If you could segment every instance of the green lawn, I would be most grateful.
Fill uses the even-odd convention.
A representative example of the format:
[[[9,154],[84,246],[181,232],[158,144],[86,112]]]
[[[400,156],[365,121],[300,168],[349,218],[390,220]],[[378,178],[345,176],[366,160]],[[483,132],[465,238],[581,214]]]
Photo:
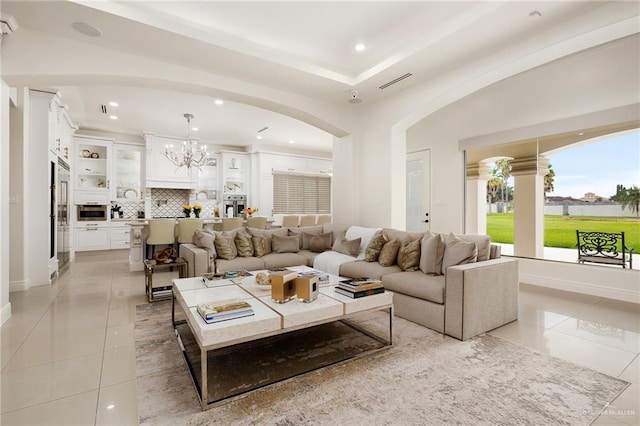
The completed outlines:
[[[612,232],[625,232],[625,241],[627,246],[634,249],[634,253],[640,253],[640,219],[624,217],[597,217],[546,215],[544,224],[545,232],[544,242],[546,247],[575,248],[576,244],[576,230],[587,231]],[[487,216],[487,232],[491,237],[491,241],[513,244],[513,213],[505,214],[495,213]]]

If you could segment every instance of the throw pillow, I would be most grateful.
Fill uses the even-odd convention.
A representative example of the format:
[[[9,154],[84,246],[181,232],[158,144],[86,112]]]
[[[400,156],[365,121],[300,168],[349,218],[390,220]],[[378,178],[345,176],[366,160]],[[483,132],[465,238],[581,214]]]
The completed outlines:
[[[272,252],[277,253],[298,253],[300,244],[299,241],[299,236],[297,235],[282,237],[278,235],[272,235]]]
[[[337,239],[333,245],[332,249],[335,251],[352,256],[358,256],[359,252],[360,252],[361,238],[349,240],[343,235]]]
[[[231,260],[237,257],[237,249],[234,241],[234,237],[218,234],[215,239],[214,242],[217,254],[217,257],[228,260]]]
[[[193,244],[200,248],[204,248],[208,250],[212,250],[215,251],[214,241],[215,239],[215,234],[211,231],[207,229],[199,229],[195,231],[193,237]]]
[[[364,260],[366,247],[368,247],[370,241],[379,229],[380,228],[372,228],[356,226],[350,226],[345,233],[345,237],[349,240],[361,239],[360,250],[356,255],[358,260]]]
[[[385,243],[389,241],[389,239],[385,233],[381,229],[374,234],[374,235],[370,242],[365,251],[365,256],[364,260],[368,262],[373,262],[377,261],[381,250]]]
[[[237,250],[237,255],[241,257],[249,257],[253,256],[254,252],[253,241],[252,243],[251,237],[244,233],[238,232],[235,237],[234,240]]]
[[[486,235],[476,235],[467,234],[463,235],[456,235],[462,240],[468,242],[475,242],[478,252],[477,261],[489,260],[490,256],[490,245],[491,243],[490,236]]]
[[[422,238],[421,245],[420,269],[424,274],[438,275],[442,275],[442,264],[445,246],[443,237],[439,234],[429,234]]]
[[[421,249],[421,238],[415,239],[408,239],[403,242],[400,247],[397,258],[397,262],[399,267],[403,270],[408,271],[412,271],[417,270],[420,261]]]
[[[309,247],[310,251],[314,252],[315,253],[323,253],[326,248],[327,247],[324,240],[321,236],[313,236],[311,239]]]
[[[251,238],[254,250],[254,257],[261,257],[271,252],[270,241],[264,236],[253,236]]]
[[[300,249],[307,250],[309,249],[310,238],[311,239],[313,235],[318,235],[322,233],[322,226],[307,226],[309,227],[288,228],[288,236],[294,235],[298,235],[300,238]],[[304,234],[307,234],[308,237],[305,241]]]
[[[400,248],[400,244],[398,240],[394,239],[395,240],[388,241],[383,247],[378,258],[378,263],[382,266],[391,266],[395,264],[398,252]]]
[[[442,270],[445,274],[448,267],[463,264],[476,262],[477,258],[477,248],[475,242],[466,242],[456,236],[452,233],[451,233],[445,237],[445,248],[442,265]]]
[[[263,236],[267,239],[267,243],[265,246],[266,251],[265,254],[271,253],[272,249],[272,235],[287,236],[288,234],[288,228],[281,228],[273,230],[259,230],[252,228],[247,228],[248,232],[252,237],[257,236]]]

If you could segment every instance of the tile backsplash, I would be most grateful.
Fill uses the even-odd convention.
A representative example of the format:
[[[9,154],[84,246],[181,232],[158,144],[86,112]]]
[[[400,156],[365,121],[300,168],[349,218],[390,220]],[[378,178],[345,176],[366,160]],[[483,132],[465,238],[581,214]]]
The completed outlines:
[[[113,201],[110,207],[121,206],[122,218],[133,219],[138,217],[138,211],[144,211],[144,201],[138,200],[121,200],[117,201]]]
[[[183,217],[182,207],[184,204],[188,204],[191,191],[187,189],[171,189],[151,188],[151,217]]]

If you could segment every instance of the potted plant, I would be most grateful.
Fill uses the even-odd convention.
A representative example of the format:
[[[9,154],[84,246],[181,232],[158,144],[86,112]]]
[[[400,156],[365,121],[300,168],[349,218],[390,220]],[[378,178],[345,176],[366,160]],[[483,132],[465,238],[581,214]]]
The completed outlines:
[[[192,206],[188,204],[184,205],[182,207],[184,215],[185,218],[189,218],[191,214]]]
[[[197,204],[193,206],[193,211],[196,218],[198,218],[200,217],[201,209],[202,211],[202,206],[198,204]]]

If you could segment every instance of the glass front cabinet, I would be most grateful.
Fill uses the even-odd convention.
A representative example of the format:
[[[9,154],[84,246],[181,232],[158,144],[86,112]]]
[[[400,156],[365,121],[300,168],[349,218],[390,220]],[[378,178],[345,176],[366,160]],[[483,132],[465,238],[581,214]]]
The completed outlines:
[[[109,204],[111,199],[110,190],[112,175],[111,168],[113,141],[105,139],[84,137],[76,137],[75,166],[75,204]]]
[[[114,183],[112,186],[112,199],[117,200],[139,200],[143,198],[142,189],[143,189],[142,180],[143,173],[142,170],[144,146],[116,143],[113,147],[113,169]]]

